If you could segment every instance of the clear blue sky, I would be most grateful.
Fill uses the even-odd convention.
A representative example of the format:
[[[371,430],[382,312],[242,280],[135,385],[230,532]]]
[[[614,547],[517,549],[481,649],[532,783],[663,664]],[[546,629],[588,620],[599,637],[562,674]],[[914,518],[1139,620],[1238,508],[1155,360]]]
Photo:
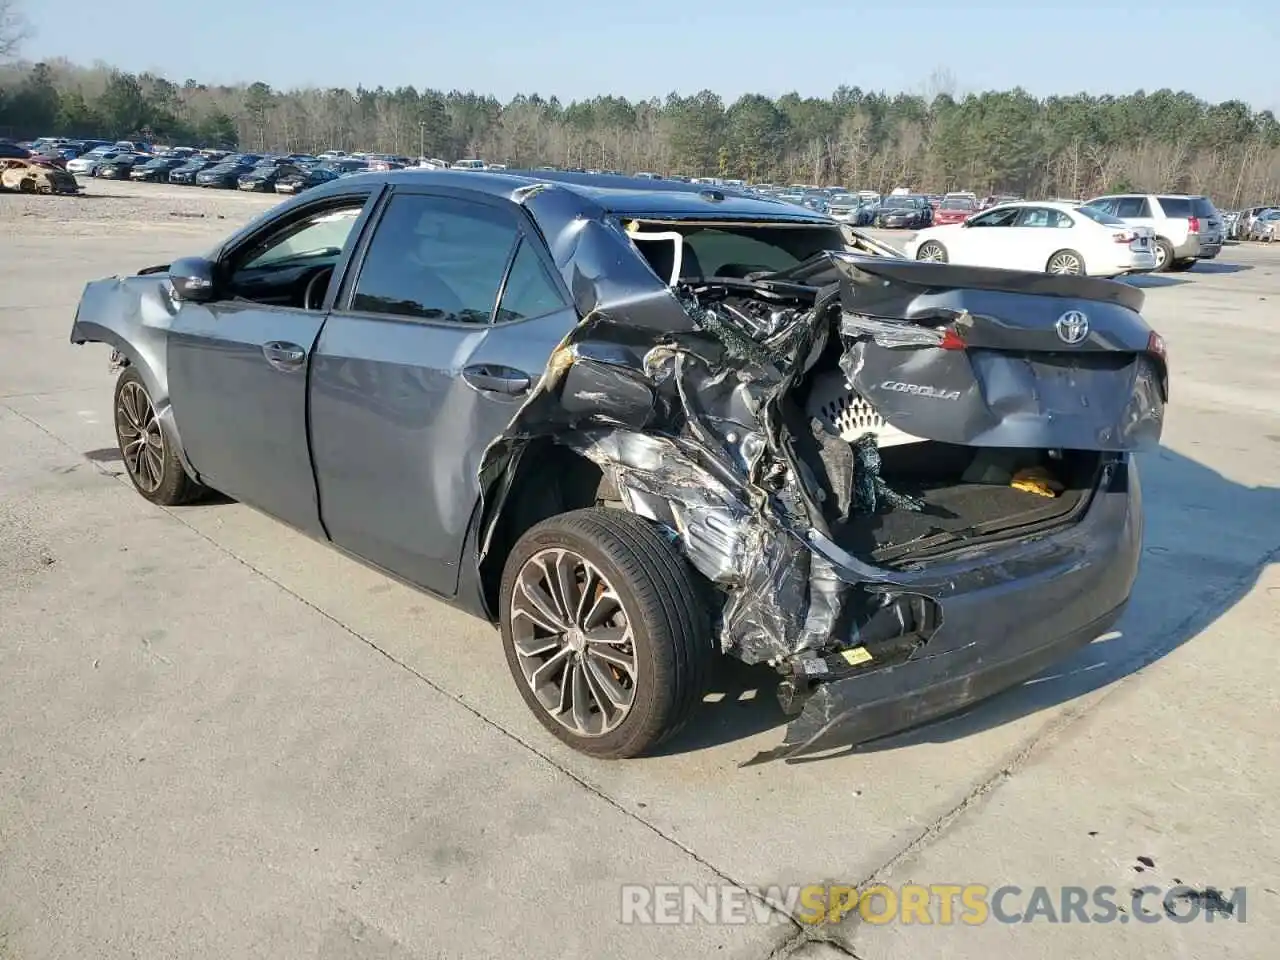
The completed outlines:
[[[402,85],[492,93],[504,100],[520,91],[568,100],[608,92],[634,98],[711,88],[729,101],[747,91],[825,96],[841,84],[923,93],[934,70],[948,71],[959,93],[1020,85],[1037,95],[1072,92],[1119,93],[1172,86],[1211,100],[1242,99],[1260,109],[1280,109],[1280,0],[1083,0],[1049,3],[1038,0],[896,0],[872,5],[830,0],[638,0],[595,4],[579,0],[254,0],[248,2],[104,4],[99,0],[24,0],[36,33],[23,52],[27,58],[62,56],[85,63],[101,60],[129,71],[152,70],[179,82],[188,77],[213,83],[261,80],[277,87]]]

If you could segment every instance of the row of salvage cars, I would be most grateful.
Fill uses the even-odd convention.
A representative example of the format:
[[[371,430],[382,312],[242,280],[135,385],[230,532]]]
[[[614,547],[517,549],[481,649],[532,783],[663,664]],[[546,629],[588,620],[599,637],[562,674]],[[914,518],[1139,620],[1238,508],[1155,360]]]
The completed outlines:
[[[115,433],[127,472],[140,495],[157,504],[183,505],[215,489],[496,625],[516,690],[547,730],[579,751],[609,759],[651,752],[694,716],[720,655],[775,669],[781,703],[795,718],[772,758],[865,741],[944,715],[1021,682],[1107,631],[1127,605],[1141,554],[1143,502],[1133,453],[1159,444],[1169,387],[1164,341],[1141,318],[1142,290],[1106,280],[920,262],[807,208],[694,185],[555,173],[377,173],[327,182],[265,213],[210,252],[87,285],[69,338],[113,347]]]
[[[369,160],[350,158],[321,159],[305,155],[270,156],[260,154],[181,150],[155,154],[105,147],[67,162],[67,169],[72,173],[99,179],[165,183],[247,191],[293,194],[350,174],[367,170],[373,165]]]

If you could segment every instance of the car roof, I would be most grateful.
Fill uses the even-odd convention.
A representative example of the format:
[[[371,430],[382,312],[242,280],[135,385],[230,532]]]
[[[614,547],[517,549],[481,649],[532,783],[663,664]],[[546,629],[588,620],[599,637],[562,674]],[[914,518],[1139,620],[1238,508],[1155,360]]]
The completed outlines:
[[[471,190],[497,197],[508,197],[517,190],[539,184],[552,184],[573,193],[613,214],[634,218],[677,219],[687,217],[691,219],[774,220],[832,226],[837,225],[831,218],[812,210],[731,188],[609,174],[578,174],[560,171],[457,171],[410,168],[402,170],[361,173],[358,177],[361,183],[387,183],[397,186],[416,186],[436,184],[446,188]]]
[[[1033,200],[1017,200],[998,203],[987,209],[1004,208],[1044,207],[1068,212],[1082,205],[1050,200],[1039,201]]]

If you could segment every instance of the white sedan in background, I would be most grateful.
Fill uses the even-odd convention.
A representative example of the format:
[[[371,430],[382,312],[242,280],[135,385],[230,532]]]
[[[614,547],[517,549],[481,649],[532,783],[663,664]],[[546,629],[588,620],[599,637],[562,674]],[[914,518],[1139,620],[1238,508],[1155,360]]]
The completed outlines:
[[[905,246],[906,255],[917,260],[1071,275],[1114,276],[1151,271],[1156,265],[1154,232],[1148,227],[1130,225],[1102,211],[1061,202],[1020,201],[991,207],[958,224],[933,227],[919,231]]]

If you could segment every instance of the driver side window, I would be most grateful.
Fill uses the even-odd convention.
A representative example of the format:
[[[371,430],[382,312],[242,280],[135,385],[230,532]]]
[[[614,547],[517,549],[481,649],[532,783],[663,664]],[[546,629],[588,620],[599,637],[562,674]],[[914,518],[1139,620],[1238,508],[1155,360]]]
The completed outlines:
[[[247,252],[249,258],[240,262],[239,269],[251,270],[323,251],[341,251],[362,209],[362,204],[326,210],[296,222],[273,234]]]
[[[323,299],[331,277],[348,244],[354,240],[353,231],[367,197],[347,197],[339,203],[309,212],[267,233],[234,254],[226,272],[228,295],[232,298],[272,305],[315,310]]]

